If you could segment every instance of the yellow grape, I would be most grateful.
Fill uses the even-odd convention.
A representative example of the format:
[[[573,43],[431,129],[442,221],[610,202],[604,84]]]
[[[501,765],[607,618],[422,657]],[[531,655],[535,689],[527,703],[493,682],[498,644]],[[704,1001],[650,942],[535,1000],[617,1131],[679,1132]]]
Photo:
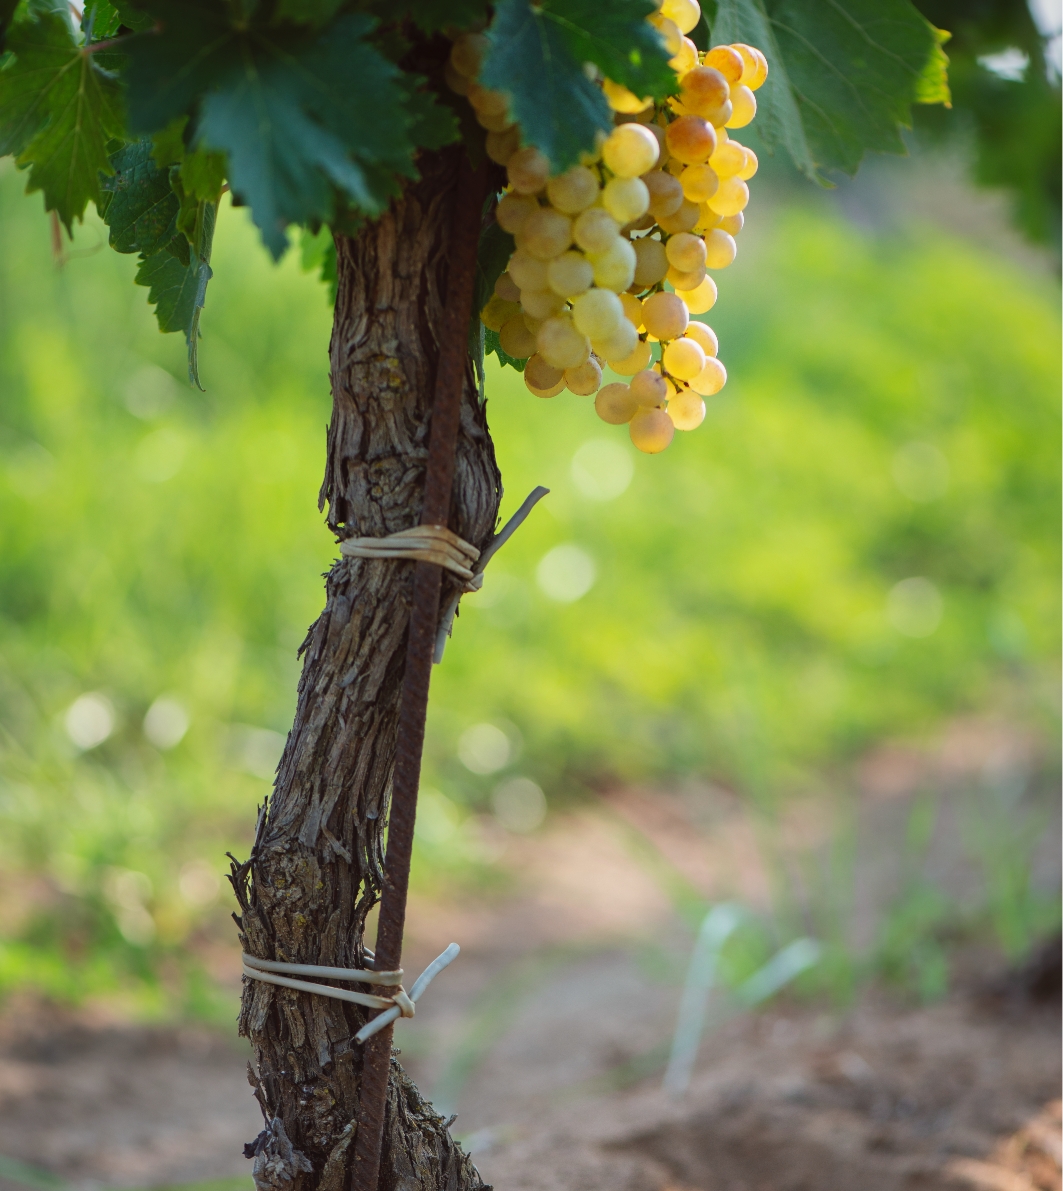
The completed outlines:
[[[602,194],[602,203],[607,212],[615,218],[619,224],[624,225],[637,220],[647,212],[649,205],[649,191],[640,177],[614,177],[606,185]]]
[[[670,268],[666,278],[676,291],[686,292],[696,290],[703,280],[706,274],[706,268],[703,263],[699,268],[688,271],[677,270],[673,267]]]
[[[683,34],[687,34],[697,26],[701,18],[701,11],[698,0],[663,0],[660,9],[661,15],[674,22]]]
[[[514,193],[506,193],[500,200],[496,208],[495,215],[496,220],[503,230],[515,235],[523,225],[524,221],[539,208],[534,198],[526,195]]]
[[[536,339],[538,354],[550,365],[561,370],[578,367],[588,359],[590,352],[590,345],[586,337],[575,327],[570,316],[559,315],[545,319],[537,334]]]
[[[737,235],[742,229],[744,225],[744,215],[741,211],[731,216],[719,217],[719,221],[718,225],[720,229],[733,237]]]
[[[730,84],[740,82],[745,68],[745,63],[740,53],[732,46],[721,45],[713,48],[706,53],[704,61],[705,66],[712,67],[720,72]]]
[[[693,230],[699,235],[703,235],[708,231],[717,226],[721,223],[723,217],[716,213],[706,204],[701,204],[699,208],[699,216],[697,221]]]
[[[662,216],[658,218],[658,226],[664,231],[671,235],[691,231],[698,222],[700,215],[700,209],[699,205],[684,199],[678,211],[670,216]]]
[[[541,389],[533,385],[529,379],[525,370],[524,378],[526,387],[535,396],[539,398],[552,398],[562,392],[565,387],[565,383],[563,379],[547,389]]]
[[[759,162],[757,156],[752,149],[744,148],[745,162],[742,169],[739,171],[737,176],[741,179],[747,181],[755,175],[759,167]]]
[[[652,352],[650,346],[647,342],[639,340],[630,354],[622,358],[608,358],[608,362],[613,371],[620,375],[630,376],[649,367],[652,361]]]
[[[704,367],[707,357],[700,344],[686,336],[674,340],[665,346],[662,357],[662,364],[670,374],[680,379],[689,380],[698,375]]]
[[[696,45],[690,38],[684,37],[681,48],[677,54],[669,60],[669,64],[679,77],[684,76],[698,66],[699,52]]]
[[[521,306],[524,313],[529,315],[536,319],[541,320],[549,318],[557,314],[564,308],[565,299],[552,290],[521,290]]]
[[[478,75],[490,44],[486,36],[480,33],[466,32],[456,38],[451,48],[449,62],[457,73],[467,79],[475,79]]]
[[[546,186],[547,196],[553,207],[567,215],[575,215],[594,204],[598,197],[599,189],[598,181],[594,173],[586,166],[576,166],[564,173],[550,178]]]
[[[611,109],[622,114],[635,114],[643,111],[653,100],[649,98],[641,99],[625,87],[606,78],[603,83],[603,91]]]
[[[620,178],[636,178],[652,169],[659,157],[659,144],[655,135],[640,123],[625,123],[616,127],[606,139],[602,149],[602,158],[607,168]]]
[[[630,293],[622,293],[618,295],[622,305],[624,316],[638,330],[643,329],[642,314],[642,303],[639,298]]]
[[[507,131],[515,126],[513,121],[508,112],[496,113],[487,113],[475,111],[475,119],[479,125],[489,132],[500,132]]]
[[[662,376],[665,386],[667,400],[671,400],[676,395],[677,389],[675,382],[669,377]],[[654,371],[661,376],[661,364],[658,362],[652,365]]]
[[[621,235],[630,240],[633,232],[652,229],[656,227],[656,222],[652,214],[646,213],[636,220],[630,221],[621,228]]]
[[[572,308],[572,315],[575,326],[584,335],[593,341],[606,339],[614,333],[624,320],[624,306],[620,297],[610,290],[594,288],[589,290],[574,301]]]
[[[744,147],[732,140],[718,142],[716,151],[710,159],[708,163],[721,179],[739,174],[745,164],[746,157]]]
[[[573,225],[573,238],[578,247],[588,254],[600,254],[608,251],[619,237],[620,225],[607,211],[599,207],[592,207],[579,214]]]
[[[538,260],[550,261],[566,250],[572,242],[572,219],[550,207],[541,207],[525,220],[515,238],[519,248]]]
[[[718,228],[708,232],[704,241],[706,252],[706,266],[711,269],[719,269],[727,267],[734,261],[737,251],[737,247],[733,238],[726,232]]]
[[[683,272],[696,271],[706,264],[706,244],[700,237],[690,233],[680,233],[670,238],[666,246],[667,259],[672,267]]]
[[[680,52],[683,44],[683,34],[675,22],[660,13],[653,13],[646,19],[661,33],[666,52],[672,57]]]
[[[648,212],[656,218],[671,215],[678,211],[683,202],[684,192],[680,179],[658,168],[643,175],[642,180],[646,186],[650,197]]]
[[[521,194],[536,194],[545,186],[550,174],[549,160],[536,148],[529,146],[516,151],[507,163],[507,177],[514,190]]]
[[[518,304],[493,295],[484,306],[480,314],[481,322],[492,331],[500,332],[505,323],[517,316],[521,312]]]
[[[682,299],[686,304],[691,314],[702,314],[707,312],[714,306],[717,299],[717,286],[711,277],[707,276],[695,289],[682,293]]]
[[[528,328],[523,318],[518,316],[511,319],[502,327],[499,333],[499,339],[502,349],[509,355],[517,359],[527,359],[535,352],[536,344],[536,337]]]
[[[687,388],[670,400],[667,406],[667,414],[677,429],[684,431],[694,430],[704,421],[706,410],[705,403],[699,395]]]
[[[668,125],[665,135],[667,146],[672,157],[686,164],[700,164],[707,161],[714,151],[717,143],[715,129],[707,120],[695,115],[683,115]]]
[[[728,128],[739,128],[747,126],[755,117],[757,108],[757,102],[752,90],[740,84],[732,88],[731,97],[733,112],[726,124]]]
[[[673,157],[669,157],[664,167],[667,172],[678,179],[686,167],[684,163]]]
[[[701,204],[714,195],[719,185],[719,179],[711,164],[712,158],[708,164],[695,165],[687,166],[679,176],[682,192],[687,200],[696,204]]]
[[[520,298],[520,290],[513,280],[507,270],[498,276],[494,288],[494,293],[499,297],[507,301],[515,302],[519,302]]]
[[[629,427],[629,431],[631,439],[636,448],[645,453],[658,453],[666,449],[673,439],[675,427],[672,421],[664,410],[656,409],[641,409],[633,415]]]
[[[528,357],[524,372],[525,379],[531,385],[538,389],[546,390],[563,381],[563,370],[551,365],[536,353]]]
[[[726,385],[727,375],[726,369],[720,361],[713,357],[707,357],[704,367],[698,375],[690,379],[690,387],[696,392],[704,396],[709,396],[717,393]]]
[[[655,407],[662,406],[667,399],[668,393],[667,383],[660,373],[649,369],[645,369],[631,376],[630,385],[631,393],[641,407]]]
[[[520,129],[518,125],[514,125],[500,132],[489,131],[485,141],[485,151],[490,159],[500,165],[505,166],[513,155],[519,149],[520,139]]]
[[[566,386],[574,395],[586,396],[595,394],[601,385],[602,369],[595,357],[589,357],[585,362],[576,368],[565,370],[564,377]]]
[[[704,109],[710,111],[717,109],[728,100],[730,91],[728,79],[721,72],[710,65],[704,65],[691,70],[682,77],[680,85],[680,96],[682,104],[689,110],[698,114]]]
[[[634,282],[641,289],[646,289],[663,280],[668,270],[668,261],[664,245],[658,240],[647,236],[634,241],[633,246],[636,256],[636,264]]]
[[[595,285],[618,293],[629,288],[633,284],[636,262],[636,257],[632,245],[625,239],[617,237],[606,252],[592,256]]]
[[[535,259],[525,252],[519,250],[510,257],[507,271],[514,282],[522,292],[532,290],[541,291],[548,289],[548,275],[546,263]]]
[[[608,337],[594,340],[592,344],[595,355],[608,361],[626,359],[638,346],[638,334],[634,327],[626,318],[622,318],[620,322]]]
[[[467,99],[477,113],[493,115],[501,115],[507,112],[510,98],[503,92],[487,89],[474,82],[470,82],[466,95]]]
[[[755,91],[762,85],[768,74],[768,63],[762,52],[751,46],[740,43],[736,43],[733,47],[741,56],[745,67],[740,83]]]
[[[566,251],[549,263],[548,270],[548,283],[551,290],[564,297],[571,298],[583,293],[590,288],[593,281],[593,265],[578,251]]]
[[[722,216],[734,215],[744,210],[749,200],[749,190],[745,182],[735,176],[721,180],[720,187],[716,194],[706,203],[710,208]]]
[[[629,386],[621,382],[613,382],[601,388],[595,399],[595,411],[602,420],[611,425],[620,425],[629,422],[639,407],[632,395]]]
[[[733,114],[733,102],[729,99],[717,108],[704,113],[704,117],[714,128],[718,134],[721,129],[728,124]]]
[[[462,75],[453,67],[452,63],[448,60],[444,67],[444,82],[451,91],[461,96],[466,96],[468,89],[470,80]]]
[[[703,323],[691,320],[685,333],[685,337],[692,339],[700,344],[707,357],[715,357],[718,352],[718,340],[713,330]]]
[[[689,323],[689,311],[684,299],[677,295],[665,292],[656,292],[649,297],[642,303],[642,316],[647,332],[659,340],[666,341],[682,336]]]

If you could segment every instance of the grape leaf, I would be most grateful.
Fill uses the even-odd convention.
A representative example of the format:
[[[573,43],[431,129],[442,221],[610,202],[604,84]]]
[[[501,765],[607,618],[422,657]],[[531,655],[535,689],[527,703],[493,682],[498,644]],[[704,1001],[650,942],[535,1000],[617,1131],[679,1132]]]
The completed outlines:
[[[718,0],[712,31],[712,44],[740,41],[759,46],[768,57],[771,73],[758,95],[757,134],[770,152],[780,145],[787,149],[798,168],[809,177],[823,181],[822,170],[854,174],[865,151],[905,153],[899,129],[910,126],[913,102],[947,102],[946,63],[938,32],[905,0],[769,0]]]
[[[81,219],[88,201],[101,201],[100,176],[112,174],[107,142],[124,134],[124,119],[118,82],[114,76],[100,68],[93,54],[83,52],[74,42],[68,21],[55,13],[44,13],[35,20],[18,21],[9,31],[6,45],[15,55],[0,72],[0,153],[18,153],[18,165],[30,168],[27,191],[43,190],[46,210],[55,210],[70,233],[74,219]]]
[[[152,155],[152,142],[147,138],[124,147],[110,159],[115,173],[102,184],[110,199],[101,212],[110,229],[109,244],[119,252],[128,253],[138,252],[148,256],[162,250],[177,233],[177,219],[180,203],[170,184],[169,169],[159,169]]]
[[[0,54],[2,54],[5,48],[7,30],[14,16],[15,11],[18,5],[18,0],[0,0]]]
[[[371,11],[383,21],[394,22],[408,19],[424,32],[432,34],[450,27],[457,29],[471,29],[487,21],[489,7],[488,0],[374,0],[361,6]]]
[[[627,87],[640,96],[650,96],[660,99],[679,90],[676,75],[668,63],[668,56],[658,31],[644,19],[655,11],[656,5],[650,0],[612,0],[605,4],[598,0],[556,0],[545,8],[544,19],[556,22],[564,34],[573,57],[580,62],[590,62],[599,68],[604,76]]]

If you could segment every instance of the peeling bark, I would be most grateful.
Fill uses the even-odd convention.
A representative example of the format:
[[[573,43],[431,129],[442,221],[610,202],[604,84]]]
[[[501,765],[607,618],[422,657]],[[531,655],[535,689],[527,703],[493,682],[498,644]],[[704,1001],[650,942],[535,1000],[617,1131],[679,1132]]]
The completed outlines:
[[[263,959],[362,968],[365,916],[378,899],[383,879],[382,837],[389,803],[414,564],[408,561],[339,559],[326,577],[326,607],[307,635],[295,717],[268,807],[260,816],[251,858],[232,872],[241,911],[238,921],[243,949]],[[328,525],[339,538],[390,533],[419,523],[440,319],[446,279],[448,241],[460,148],[423,156],[420,182],[410,186],[387,214],[355,238],[337,236],[338,293],[330,352],[333,401],[321,504],[328,503]],[[258,1191],[340,1191],[349,1181],[362,1054],[353,1036],[367,1018],[359,1006],[246,980],[239,1029],[253,1044],[252,1083],[268,1124],[250,1147]],[[380,1187],[384,1191],[477,1191],[484,1183],[396,1061],[392,1062]],[[470,363],[465,378],[450,527],[481,549],[495,530],[502,483]],[[457,589],[445,574],[442,607]]]

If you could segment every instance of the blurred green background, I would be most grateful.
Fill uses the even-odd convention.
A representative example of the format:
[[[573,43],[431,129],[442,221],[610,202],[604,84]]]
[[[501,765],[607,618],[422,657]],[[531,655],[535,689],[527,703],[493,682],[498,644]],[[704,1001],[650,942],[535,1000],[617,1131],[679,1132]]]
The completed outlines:
[[[958,713],[994,711],[1050,743],[1057,737],[1059,554],[1059,287],[1049,269],[1009,261],[981,236],[952,235],[917,215],[918,171],[904,177],[891,219],[863,229],[838,200],[789,187],[767,169],[711,322],[731,377],[701,427],[655,458],[638,455],[620,429],[598,422],[589,399],[534,400],[516,374],[487,366],[488,413],[506,485],[504,517],[540,482],[552,491],[489,568],[482,593],[467,598],[433,687],[415,883],[425,891],[504,881],[471,825],[492,819],[505,831],[533,831],[543,814],[619,784],[666,785],[694,777],[724,785],[769,815],[796,796],[830,783],[877,741],[927,738]],[[63,999],[105,994],[147,1013],[231,1014],[217,980],[235,948],[221,876],[226,849],[243,856],[293,712],[298,646],[320,606],[334,546],[316,506],[329,408],[327,349],[331,315],[321,283],[300,271],[295,254],[272,267],[242,210],[221,213],[200,351],[206,394],[184,383],[183,343],[159,335],[129,260],[108,251],[100,224],[90,219],[60,268],[52,259],[48,224],[12,169],[0,170],[0,992],[29,987]],[[1027,914],[1029,938],[1056,915],[1054,896]]]

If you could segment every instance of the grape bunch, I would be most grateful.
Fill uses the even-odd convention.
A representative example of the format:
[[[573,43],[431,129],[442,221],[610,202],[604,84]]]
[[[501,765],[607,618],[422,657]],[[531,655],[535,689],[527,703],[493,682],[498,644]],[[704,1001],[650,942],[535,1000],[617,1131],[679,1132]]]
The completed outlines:
[[[758,157],[729,134],[751,123],[757,108],[754,92],[767,78],[768,66],[762,52],[746,44],[720,45],[702,53],[686,35],[700,20],[698,0],[665,0],[649,19],[664,40],[678,80],[678,95],[661,102],[643,99],[607,78],[600,80],[616,124],[579,166],[553,174],[548,159],[535,147],[522,144],[521,128],[510,118],[507,94],[483,88],[475,81],[488,43],[481,33],[464,33],[454,41],[446,71],[447,85],[467,98],[486,135],[486,153],[506,169],[508,184],[495,209],[498,224],[514,237],[515,249],[480,317],[497,336],[501,351],[524,364],[525,385],[536,396],[550,399],[564,390],[595,398],[596,413],[609,424],[628,424],[631,440],[640,451],[654,454],[668,447],[676,430],[693,430],[705,419],[705,397],[720,392],[727,378],[713,330],[690,316],[708,313],[717,300],[717,287],[710,273],[733,262]],[[601,384],[604,365],[627,381]]]

